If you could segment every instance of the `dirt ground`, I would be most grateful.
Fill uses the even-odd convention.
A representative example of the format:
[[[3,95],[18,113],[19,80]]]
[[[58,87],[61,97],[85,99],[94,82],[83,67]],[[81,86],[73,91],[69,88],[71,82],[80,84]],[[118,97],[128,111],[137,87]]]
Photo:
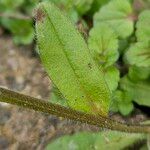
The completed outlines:
[[[76,132],[83,131],[89,131],[96,132],[100,130],[99,128],[85,124],[78,123],[73,121],[67,120],[53,116],[33,111],[29,110],[22,109],[12,105],[0,103],[0,149],[5,150],[5,149],[14,150],[28,150],[26,149],[34,150],[32,149],[42,150],[48,143],[57,138],[65,134],[72,134]],[[4,36],[0,36],[0,85],[19,92],[32,96],[45,99],[50,100],[51,83],[41,64],[39,59],[34,50],[33,46],[15,46],[12,41],[11,37],[2,35]],[[122,118],[118,115],[114,115],[113,118],[119,120],[123,122],[138,122],[147,118],[143,115],[138,113],[134,113],[130,118]]]

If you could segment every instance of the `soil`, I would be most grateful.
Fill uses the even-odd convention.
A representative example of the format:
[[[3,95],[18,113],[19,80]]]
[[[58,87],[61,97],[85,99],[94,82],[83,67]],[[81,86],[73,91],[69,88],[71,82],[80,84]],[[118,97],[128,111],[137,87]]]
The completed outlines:
[[[16,106],[3,103],[0,103],[0,149],[5,150],[5,149],[14,150],[24,150],[28,149],[33,150],[35,149],[40,150],[44,149],[46,145],[55,139],[66,134],[72,134],[76,132],[82,131],[97,132],[101,130],[96,127],[60,118],[42,113],[20,108]],[[16,46],[13,42],[11,37],[2,35],[2,31],[1,30],[0,39],[0,85],[19,92],[35,97],[42,98],[46,100],[50,100],[51,83],[40,62],[40,60],[36,54],[33,46]],[[114,119],[124,122],[138,122],[146,119],[146,116],[137,111],[128,118],[123,118],[117,114],[113,115]]]

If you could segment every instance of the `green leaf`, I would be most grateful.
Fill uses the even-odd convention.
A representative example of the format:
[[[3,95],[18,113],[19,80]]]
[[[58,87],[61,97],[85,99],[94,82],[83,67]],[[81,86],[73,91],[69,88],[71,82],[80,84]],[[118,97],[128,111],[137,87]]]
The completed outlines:
[[[40,52],[40,56],[44,65],[46,70],[54,83],[56,85],[67,101],[68,105],[74,109],[90,113],[99,114],[106,116],[109,110],[110,96],[109,90],[104,79],[103,73],[99,69],[95,62],[90,55],[89,50],[84,40],[79,33],[66,17],[52,4],[47,2],[39,4],[37,9],[36,22],[36,27],[37,39]]]
[[[14,36],[13,39],[16,44],[29,44],[33,41],[34,35],[34,31],[32,25],[32,21],[30,20],[13,19],[10,18],[2,18],[1,21],[2,25],[9,30],[10,30],[10,31],[13,35]]]
[[[68,107],[66,106],[68,106],[67,103],[66,99],[65,99],[56,86],[53,85],[51,93],[50,102],[64,106]]]
[[[115,91],[117,89],[119,80],[120,80],[120,75],[119,71],[116,67],[112,66],[110,67],[109,67],[105,69],[103,69],[105,79],[111,92]]]
[[[24,0],[24,3],[22,8],[25,13],[29,15],[32,15],[33,11],[35,7],[39,2],[41,0]]]
[[[150,10],[146,10],[142,12],[139,16],[138,21],[136,27],[137,28],[136,32],[137,40],[140,41],[145,41],[150,40]]]
[[[101,133],[97,136],[96,144],[95,142],[95,147],[96,147],[101,150],[121,150],[131,146],[145,139],[146,139],[145,135],[141,134],[121,133],[122,132],[110,131],[106,131]]]
[[[60,150],[61,147],[61,150],[84,150],[84,149],[88,150],[92,150],[94,148],[94,144],[97,136],[93,133],[88,133],[84,132],[82,133],[78,133],[71,136],[67,135],[57,139],[51,143],[46,147],[46,150]]]
[[[132,19],[133,14],[131,6],[129,2],[130,1],[124,0],[111,0],[108,4],[104,6],[95,14],[94,19],[94,25],[98,25],[102,23],[105,23],[111,26],[120,38],[125,38],[132,34],[132,33],[134,29],[133,24],[134,26],[133,17]]]
[[[143,81],[131,82],[133,81],[129,80],[129,78],[125,77],[121,79],[120,84],[121,88],[126,91],[131,95],[133,96],[133,100],[140,105],[149,106],[150,108],[150,99],[149,101],[150,95],[150,82],[149,80]]]
[[[128,74],[129,78],[133,81],[143,80],[147,79],[150,75],[150,68],[148,67],[137,67],[133,66],[129,68],[129,70]]]
[[[134,108],[132,102],[132,98],[133,98],[131,94],[125,91],[117,90],[113,95],[113,97],[111,109],[113,112],[117,112],[119,111],[122,115],[126,116],[130,114],[133,110]]]
[[[105,149],[112,150],[120,150],[128,147],[134,145],[134,144],[143,140],[146,139],[145,135],[141,134],[130,134],[113,131],[104,131],[100,133],[90,133],[84,132],[75,134],[71,136],[67,135],[57,139],[51,143],[46,147],[46,150],[59,150],[61,146],[61,150],[85,150],[83,149],[90,150],[107,150]]]
[[[62,10],[60,11],[64,11],[64,14],[65,12],[74,23],[78,23],[77,22],[79,19],[79,15],[76,9],[75,4],[76,1],[74,0],[46,0],[52,2],[58,7]],[[77,1],[80,2],[80,0]]]
[[[126,39],[123,39],[119,40],[119,46],[118,50],[120,54],[121,55],[126,51],[130,44],[128,40]]]
[[[147,41],[143,42],[139,42],[131,46],[127,52],[125,56],[125,61],[128,61],[126,62],[132,65],[134,65],[138,67],[150,67],[150,41]]]
[[[15,10],[23,4],[24,0],[15,0],[15,2],[12,0],[0,0],[0,12],[9,11],[7,10],[11,11],[9,10]]]
[[[107,3],[109,0],[94,0],[92,4],[91,8],[89,12],[89,14],[93,14],[92,15],[97,11],[101,8],[100,7]]]
[[[111,65],[115,63],[114,62],[118,59],[119,55],[118,48],[118,42],[116,34],[113,31],[110,27],[105,24],[101,24],[100,26],[93,27],[90,32],[89,34],[88,45],[91,53],[93,57],[98,64],[103,66],[106,67],[107,67]]]
[[[94,0],[74,0],[74,4],[76,9],[80,15],[84,15],[91,7]]]
[[[122,115],[127,116],[128,115],[133,111],[134,107],[132,103],[126,103],[128,104],[124,103],[120,103],[118,106],[119,111]]]

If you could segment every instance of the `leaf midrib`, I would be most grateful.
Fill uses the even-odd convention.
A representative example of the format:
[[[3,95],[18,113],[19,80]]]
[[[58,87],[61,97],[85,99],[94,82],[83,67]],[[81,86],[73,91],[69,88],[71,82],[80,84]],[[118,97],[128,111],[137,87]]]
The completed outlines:
[[[43,7],[45,11],[47,14],[49,20],[54,30],[54,32],[55,32],[59,42],[60,42],[61,47],[62,45],[63,52],[72,70],[76,78],[76,81],[79,83],[80,87],[83,91],[85,93],[86,99],[90,100],[88,101],[87,101],[89,105],[89,106],[93,106],[93,111],[94,109],[94,105],[92,105],[93,100],[92,100],[90,96],[86,91],[84,87],[82,85],[77,76],[75,72],[75,70],[70,62],[68,57],[64,49],[65,49],[64,46],[63,42],[62,44],[60,37],[59,39],[59,35],[50,17],[48,14],[47,10]]]

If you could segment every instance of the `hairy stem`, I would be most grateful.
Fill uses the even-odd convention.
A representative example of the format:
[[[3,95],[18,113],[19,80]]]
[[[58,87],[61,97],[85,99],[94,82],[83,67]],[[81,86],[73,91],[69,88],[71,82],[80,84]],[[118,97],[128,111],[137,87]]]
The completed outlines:
[[[150,133],[150,126],[138,125],[133,125],[125,124],[118,122],[106,117],[101,116],[97,116],[90,114],[88,114],[73,110],[69,108],[68,108],[42,100],[25,95],[19,93],[6,89],[0,87],[0,102],[4,102],[20,106],[24,108],[28,108],[33,110],[42,112],[58,116],[59,117],[61,117],[85,123],[98,126],[98,127],[105,128],[113,130],[115,130],[132,133]]]

